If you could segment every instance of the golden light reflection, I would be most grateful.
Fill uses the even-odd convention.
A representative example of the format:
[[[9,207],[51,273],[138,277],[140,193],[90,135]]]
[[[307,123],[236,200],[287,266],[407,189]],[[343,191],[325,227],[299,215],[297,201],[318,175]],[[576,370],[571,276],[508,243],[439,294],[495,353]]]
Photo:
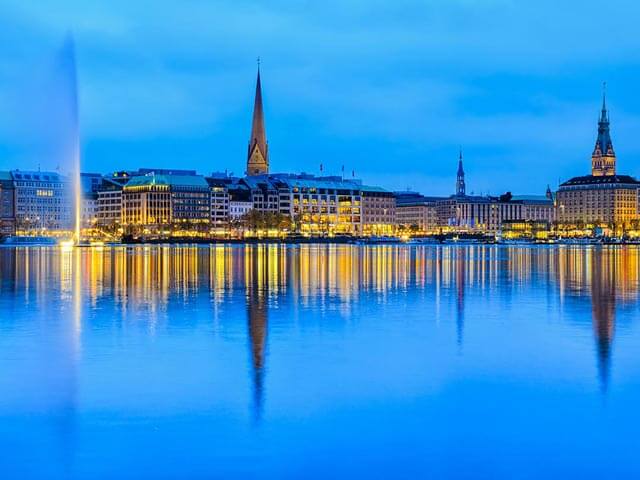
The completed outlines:
[[[105,296],[124,306],[133,302],[158,309],[176,295],[185,300],[206,288],[215,302],[222,302],[231,290],[247,289],[249,285],[258,285],[273,297],[290,295],[303,305],[316,305],[331,301],[352,302],[363,292],[372,292],[384,298],[390,291],[412,289],[439,289],[456,288],[459,276],[464,275],[466,288],[476,288],[485,291],[506,286],[513,289],[530,288],[531,284],[543,281],[556,291],[559,297],[593,295],[595,282],[611,279],[617,299],[637,299],[640,276],[640,256],[636,247],[526,247],[458,246],[422,247],[407,246],[299,245],[289,247],[279,244],[235,246],[222,244],[209,247],[144,246],[61,249],[18,248],[2,250],[2,276],[10,278],[11,284],[20,285],[25,301],[35,298],[51,285],[51,281],[57,282],[62,296],[70,299],[76,293],[75,274],[79,269],[82,291],[93,306]]]
[[[537,288],[551,298],[556,297],[561,310],[571,298],[589,301],[599,376],[603,390],[608,383],[617,312],[621,304],[637,303],[640,278],[640,250],[632,246],[557,247],[435,246],[390,245],[370,246],[311,244],[287,246],[281,244],[221,245],[207,246],[102,246],[69,249],[21,248],[0,250],[1,293],[10,293],[27,303],[48,301],[48,290],[57,288],[62,305],[68,304],[76,345],[79,351],[86,312],[104,302],[116,305],[124,323],[131,308],[148,309],[150,322],[155,322],[159,312],[165,312],[170,302],[186,302],[207,290],[212,304],[212,315],[217,322],[219,310],[229,297],[240,292],[246,296],[250,345],[256,391],[261,391],[264,374],[269,310],[284,301],[293,309],[316,308],[340,312],[346,320],[363,294],[384,304],[393,295],[416,292],[433,304],[436,314],[448,301],[454,309],[458,345],[463,343],[466,305],[470,291],[479,296],[491,296],[496,290],[513,296],[526,289]]]

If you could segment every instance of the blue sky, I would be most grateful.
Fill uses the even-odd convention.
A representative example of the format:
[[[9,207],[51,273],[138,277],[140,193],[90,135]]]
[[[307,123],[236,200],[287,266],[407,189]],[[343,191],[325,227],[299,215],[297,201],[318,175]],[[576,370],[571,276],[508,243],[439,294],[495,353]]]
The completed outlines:
[[[464,149],[468,191],[542,193],[547,185],[589,171],[603,80],[607,80],[613,139],[620,172],[639,176],[640,97],[635,94],[640,71],[640,37],[636,34],[640,7],[632,2],[571,1],[460,0],[246,1],[67,1],[31,2],[4,0],[0,6],[0,168],[55,168],[55,162],[38,146],[56,130],[56,109],[34,109],[39,75],[45,75],[68,30],[74,33],[77,55],[83,161],[85,171],[105,171],[146,166],[193,168],[205,173],[227,169],[238,174],[244,171],[255,80],[256,57],[261,56],[267,128],[273,171],[317,171],[321,161],[327,172],[339,173],[341,165],[365,181],[394,189],[412,189],[443,195],[453,191],[459,145]]]

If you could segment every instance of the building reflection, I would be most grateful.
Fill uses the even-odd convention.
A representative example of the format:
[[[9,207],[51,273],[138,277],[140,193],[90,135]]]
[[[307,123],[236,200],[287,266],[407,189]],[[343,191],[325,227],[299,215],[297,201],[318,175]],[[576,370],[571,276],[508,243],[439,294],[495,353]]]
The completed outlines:
[[[601,389],[606,392],[609,383],[611,363],[612,346],[615,326],[616,306],[615,262],[610,262],[606,255],[603,255],[602,250],[597,250],[592,256],[591,276],[592,280],[591,291],[592,315],[593,328],[596,341],[597,362]]]
[[[461,348],[463,343],[464,327],[465,288],[465,283],[467,260],[466,249],[462,249],[458,251],[458,255],[456,259],[456,338],[458,346]]]
[[[561,295],[581,299],[586,297],[590,300],[591,320],[595,343],[595,350],[599,383],[601,391],[605,394],[609,386],[613,360],[613,346],[616,324],[617,309],[622,305],[631,305],[637,303],[639,283],[640,265],[637,248],[600,247],[586,250],[578,249],[563,249],[559,255],[559,282]]]
[[[163,322],[171,322],[171,308],[193,301],[210,300],[215,323],[226,319],[215,316],[218,309],[240,292],[244,294],[246,312],[252,411],[256,420],[262,419],[265,404],[269,334],[269,309],[275,312],[282,300],[293,310],[340,311],[347,322],[353,317],[349,314],[362,302],[387,303],[392,295],[422,294],[439,309],[440,298],[451,298],[456,342],[461,348],[465,340],[465,319],[468,297],[495,295],[502,301],[528,289],[537,289],[547,293],[550,308],[557,299],[558,308],[578,307],[567,313],[566,320],[581,329],[588,325],[576,311],[586,306],[590,309],[599,387],[606,392],[611,382],[616,321],[622,309],[637,302],[640,265],[637,248],[501,248],[490,246],[397,246],[301,245],[289,246],[263,245],[193,247],[146,246],[65,250],[28,248],[0,249],[0,294],[6,305],[15,304],[64,319],[64,323],[42,322],[52,340],[47,350],[42,349],[42,372],[27,380],[46,385],[59,382],[51,388],[60,398],[46,400],[59,412],[65,412],[57,428],[66,445],[72,441],[78,399],[78,363],[82,361],[82,338],[86,331],[89,314],[94,308],[110,308],[115,313],[100,320],[114,322],[113,328],[124,329],[135,318],[145,318],[151,333]],[[11,328],[13,318],[2,318],[4,328]],[[55,372],[48,369],[52,358],[56,359]],[[50,310],[53,304],[61,310],[57,313]],[[144,309],[144,317],[132,314]]]
[[[255,421],[260,421],[262,417],[264,400],[265,362],[267,343],[268,313],[268,294],[269,282],[272,264],[269,257],[270,249],[265,246],[258,246],[246,250],[245,259],[246,301],[249,346],[250,350],[252,387],[253,391],[252,400],[253,417]],[[278,255],[272,251],[270,255]]]

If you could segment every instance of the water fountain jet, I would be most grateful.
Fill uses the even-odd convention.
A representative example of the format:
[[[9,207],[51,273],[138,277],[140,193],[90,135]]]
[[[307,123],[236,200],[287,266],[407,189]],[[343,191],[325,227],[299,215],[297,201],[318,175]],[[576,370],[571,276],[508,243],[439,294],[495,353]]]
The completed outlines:
[[[65,40],[62,51],[62,64],[65,68],[68,79],[68,91],[70,130],[70,142],[68,154],[71,160],[71,182],[73,197],[73,236],[72,240],[74,245],[80,245],[82,242],[81,231],[82,213],[81,215],[82,203],[82,197],[81,174],[80,167],[81,163],[78,98],[77,71],[75,48],[75,43],[72,35],[68,34]]]

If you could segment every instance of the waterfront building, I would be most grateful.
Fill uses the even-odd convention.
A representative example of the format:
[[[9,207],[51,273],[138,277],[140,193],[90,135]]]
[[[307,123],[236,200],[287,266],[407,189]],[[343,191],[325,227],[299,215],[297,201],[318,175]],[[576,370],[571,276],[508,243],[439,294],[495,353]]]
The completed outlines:
[[[398,229],[402,231],[408,231],[412,233],[431,233],[436,231],[438,227],[437,202],[444,199],[441,197],[428,197],[415,192],[395,192],[396,206],[396,221]]]
[[[620,234],[627,229],[636,228],[639,218],[640,182],[629,175],[619,175],[616,171],[616,157],[611,140],[609,118],[604,96],[598,127],[598,133],[592,156],[592,168],[591,175],[580,176],[569,179],[561,184],[556,195],[557,220],[561,229],[573,229],[604,228],[613,233]]]
[[[280,206],[279,185],[275,182],[273,178],[267,175],[252,175],[244,178],[241,182],[246,186],[250,193],[250,199],[252,203],[252,208],[260,212],[267,212],[276,213],[280,211]]]
[[[253,205],[251,201],[231,200],[229,204],[229,214],[231,219],[237,219],[241,218],[245,215],[252,210],[252,205]]]
[[[498,196],[477,196],[469,195],[459,196],[455,195],[444,200],[437,202],[437,212],[439,225],[452,231],[465,231],[483,233],[495,233],[501,229],[503,222],[510,221],[536,221],[553,222],[554,216],[554,209],[553,202],[545,196],[513,196],[509,191],[505,194]]]
[[[84,172],[80,174],[80,184],[82,193],[94,193],[98,191],[102,185],[102,181],[103,175],[98,173],[86,173]]]
[[[26,171],[15,170],[11,172],[14,189],[15,214],[16,230],[18,234],[62,235],[70,232],[73,227],[73,210],[72,187],[68,178],[56,172]]]
[[[123,188],[130,178],[129,172],[116,172],[109,176],[102,177],[102,183],[98,189],[97,194],[97,224],[102,227],[119,228],[122,222],[122,194]]]
[[[246,176],[265,175],[269,173],[269,156],[264,117],[262,97],[260,73],[258,68],[253,114],[251,134],[249,142],[246,171]]]
[[[211,218],[210,211],[210,187],[206,180],[201,175],[175,175],[150,173],[131,177],[122,190],[122,225],[133,232],[137,231],[140,227],[150,233],[158,233],[167,232],[171,228],[188,231],[196,230],[200,231],[209,226]]]
[[[98,196],[97,192],[90,192],[84,193],[83,191],[81,198],[81,224],[82,228],[90,228],[94,227],[97,223],[98,209]]]
[[[317,177],[313,175],[303,173],[298,175],[292,174],[278,174],[271,177],[274,185],[279,193],[279,212],[290,216],[298,225],[301,232],[312,234],[362,234],[362,195],[363,187],[358,180],[345,180],[340,177],[334,176]]]
[[[229,193],[225,179],[211,177],[207,177],[206,180],[210,189],[210,202],[211,226],[217,228],[225,228],[228,224],[230,217],[229,207],[230,201]]]
[[[394,211],[393,207],[394,201],[392,194],[376,187],[363,186],[358,180],[346,180],[337,176],[325,176],[319,177],[309,174],[293,174],[281,173],[272,175],[249,176],[240,181],[248,190],[253,210],[264,213],[280,214],[291,218],[302,233],[317,234],[339,233],[344,234],[359,234],[363,232],[362,213],[362,198],[365,192],[370,195],[371,219],[386,225],[389,230],[393,225]]]
[[[380,187],[370,186],[362,186],[360,190],[362,194],[362,233],[366,235],[390,235],[395,233],[396,225],[396,199],[393,193]]]
[[[98,216],[98,192],[102,184],[102,175],[95,173],[80,173],[81,202],[80,210],[81,216],[81,224],[82,228],[89,228],[93,227],[97,224]]]
[[[11,173],[7,171],[0,171],[0,236],[10,236],[15,234],[16,225],[15,216],[15,202],[14,200],[15,190]]]
[[[239,188],[229,191],[230,198],[229,203],[229,215],[231,219],[237,219],[241,218],[253,209],[253,203],[248,189],[242,189]]]
[[[493,234],[501,230],[503,222],[518,222],[541,221],[551,224],[554,220],[554,208],[553,201],[548,194],[543,196],[528,195],[524,196],[515,196],[508,192],[500,196],[480,195],[467,195],[462,153],[459,155],[455,194],[449,197],[437,200],[435,206],[438,225],[440,229],[451,231],[462,232]]]
[[[528,240],[535,239],[545,239],[549,237],[551,225],[546,221],[538,221],[530,220],[526,221],[520,220],[506,220],[502,222],[501,228],[502,238],[507,239],[524,239]]]
[[[224,185],[228,196],[228,220],[238,220],[253,209],[252,193],[246,182],[241,178],[229,176],[226,174],[215,177],[216,181]]]

